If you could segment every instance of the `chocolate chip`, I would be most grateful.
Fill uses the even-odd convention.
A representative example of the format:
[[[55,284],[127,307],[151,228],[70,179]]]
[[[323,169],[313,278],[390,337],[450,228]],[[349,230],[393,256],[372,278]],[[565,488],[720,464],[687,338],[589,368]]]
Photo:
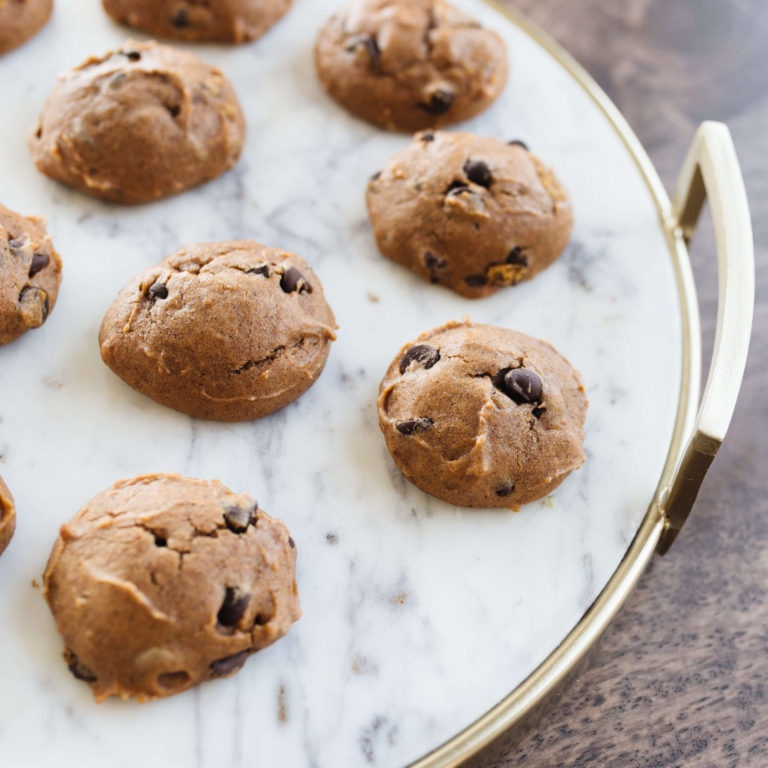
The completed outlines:
[[[436,88],[428,97],[428,101],[419,105],[424,110],[433,115],[441,115],[447,112],[451,107],[455,98],[454,93],[443,88]]]
[[[311,292],[311,287],[302,273],[294,267],[289,267],[281,277],[280,285],[283,291],[287,293],[291,293],[298,290],[298,293]]]
[[[137,51],[129,51],[124,54],[130,61],[135,62],[139,61],[141,58],[141,53]]]
[[[522,248],[516,245],[509,253],[506,258],[505,263],[523,266],[528,266],[528,259],[522,252]]]
[[[458,180],[453,180],[445,190],[444,195],[448,196],[456,194],[456,195],[460,194],[465,191],[469,191],[469,186],[465,182]]]
[[[440,258],[430,252],[425,252],[424,257],[424,261],[426,266],[430,269],[441,269],[445,267],[447,263],[444,258]]]
[[[432,419],[428,418],[417,418],[419,419],[414,419],[402,421],[396,423],[396,428],[402,435],[411,435],[418,431],[425,431],[434,423]]]
[[[160,547],[167,547],[167,538],[154,534],[154,540],[155,546]]]
[[[48,295],[44,290],[31,286],[25,286],[21,291],[18,298],[19,305],[32,305],[36,303],[40,304],[40,311],[39,320],[41,324],[47,319],[50,309],[49,299]]]
[[[250,593],[242,594],[239,587],[226,587],[225,597],[217,615],[217,620],[220,625],[226,627],[234,627],[243,617],[247,609],[250,598]]]
[[[424,131],[419,135],[419,139],[424,142],[428,143],[434,141],[435,137],[434,132],[430,131]]]
[[[12,251],[17,252],[21,250],[24,246],[26,242],[26,238],[13,238],[9,239],[8,244]]]
[[[496,496],[503,497],[510,495],[515,489],[515,484],[510,481],[507,481],[495,489]]]
[[[379,62],[381,54],[377,39],[371,35],[364,40],[363,45],[371,61],[372,65],[376,66]]]
[[[470,181],[485,188],[490,188],[493,181],[492,173],[489,167],[484,161],[478,160],[467,160],[462,169]]]
[[[521,140],[517,139],[509,140],[508,144],[514,146],[519,146],[529,152],[529,148],[527,144]]]
[[[255,267],[251,267],[245,270],[245,274],[255,274],[260,275],[265,277],[269,277],[269,266],[265,264]]]
[[[517,404],[540,403],[543,392],[543,386],[540,377],[531,370],[524,368],[513,368],[500,370],[494,378],[494,385],[501,390]]]
[[[290,536],[289,536],[288,540],[289,546],[293,549],[297,548],[296,547],[294,539]]]
[[[464,279],[465,284],[471,287],[478,287],[485,286],[487,282],[486,277],[482,275],[470,275]]]
[[[177,105],[166,105],[166,108],[170,115],[175,119],[180,113],[181,107]]]
[[[213,677],[222,677],[242,668],[242,667],[250,654],[250,650],[245,650],[227,657],[222,658],[212,662],[209,666],[210,672]]]
[[[542,415],[546,412],[547,408],[542,406],[538,406],[533,408],[532,413],[535,418],[540,419]]]
[[[423,344],[413,346],[406,350],[401,359],[399,369],[401,374],[404,374],[411,364],[415,362],[419,366],[428,369],[435,365],[440,359],[440,354],[438,350],[429,345]]]
[[[227,528],[233,532],[239,534],[246,531],[249,525],[255,524],[258,508],[258,504],[254,503],[250,508],[246,508],[236,505],[229,506],[223,513],[224,520]]]
[[[70,671],[75,678],[89,683],[98,681],[96,675],[80,661],[76,655],[70,651],[65,651],[64,657]]]
[[[147,297],[153,300],[162,299],[166,299],[168,296],[168,290],[166,285],[161,283],[154,283],[147,291]]]
[[[189,19],[187,11],[184,9],[180,9],[174,16],[171,21],[172,25],[177,28],[184,28],[189,26]]]
[[[29,271],[29,277],[33,276],[39,272],[48,265],[50,260],[48,254],[37,252],[33,254],[33,255]]]
[[[379,179],[381,176],[381,171],[378,171],[371,176],[371,181],[375,181]]]

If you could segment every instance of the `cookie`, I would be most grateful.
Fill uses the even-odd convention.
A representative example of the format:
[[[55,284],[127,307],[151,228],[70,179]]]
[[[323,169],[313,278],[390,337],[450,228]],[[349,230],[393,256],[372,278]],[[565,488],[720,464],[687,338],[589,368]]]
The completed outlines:
[[[409,480],[425,492],[456,505],[481,508],[506,507],[513,509],[545,496],[583,463],[583,427],[588,403],[580,376],[550,344],[511,330],[464,321],[435,328],[404,347],[391,364],[381,384],[378,405],[380,426],[395,464]]]
[[[411,132],[430,127],[444,126],[468,119],[482,112],[499,96],[507,82],[509,70],[505,44],[496,32],[484,28],[469,16],[443,0],[363,0],[333,16],[320,30],[315,49],[316,68],[323,87],[340,104],[356,116],[387,129]]]
[[[335,318],[324,298],[321,282],[301,257],[247,240],[194,245],[180,249],[174,255],[136,275],[122,291],[103,319],[99,339],[103,361],[131,386],[161,404],[199,418],[232,421],[251,420],[271,413],[295,400],[313,384],[323,370],[335,333]]]
[[[0,476],[0,555],[6,549],[12,537],[15,530],[15,517],[16,519],[15,507],[13,498],[8,488]]]
[[[61,261],[47,233],[44,218],[23,216],[8,209],[0,204],[0,345],[9,344],[28,330],[40,327],[53,309],[57,298],[61,277]]]
[[[232,86],[220,71],[211,67],[191,53],[152,43],[127,42],[118,50],[100,58],[92,58],[62,76],[44,106],[38,122],[28,140],[33,158],[40,172],[94,196],[118,203],[142,203],[168,197],[216,178],[236,164],[244,144],[245,121]]]
[[[118,22],[134,27],[152,35],[178,40],[230,43],[242,43],[258,38],[286,13],[291,5],[291,0],[218,0],[214,3],[191,0],[103,0],[104,9]]]
[[[499,289],[531,278],[556,261],[570,239],[574,219],[567,195],[552,171],[546,168],[520,141],[508,143],[471,134],[426,131],[416,135],[410,145],[392,157],[367,185],[367,205],[378,248],[385,256],[405,266],[429,282],[443,285],[468,298],[486,297]]]
[[[0,55],[14,49],[31,39],[48,22],[53,6],[53,0],[0,0]]]
[[[300,615],[295,575],[296,546],[282,521],[269,517],[247,494],[235,494],[218,482],[186,478],[176,474],[153,474],[120,481],[88,502],[69,523],[63,525],[44,572],[44,594],[65,644],[64,656],[73,675],[89,684],[98,702],[112,695],[145,701],[175,694],[199,683],[232,674],[241,668],[249,656],[283,637]]]

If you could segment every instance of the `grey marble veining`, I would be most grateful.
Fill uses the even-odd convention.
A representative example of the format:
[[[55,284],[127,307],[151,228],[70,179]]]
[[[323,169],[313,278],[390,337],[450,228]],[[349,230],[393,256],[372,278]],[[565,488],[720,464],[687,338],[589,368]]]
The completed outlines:
[[[558,174],[573,198],[576,220],[573,241],[559,262],[533,281],[473,303],[425,283],[377,254],[364,207],[365,180],[408,138],[378,131],[349,117],[326,98],[314,76],[311,49],[316,30],[337,5],[336,0],[302,0],[263,40],[242,48],[193,47],[230,76],[247,114],[249,140],[237,169],[203,188],[150,206],[124,208],[95,201],[36,174],[24,139],[59,71],[128,37],[92,1],[63,0],[41,36],[0,60],[4,115],[0,128],[0,200],[17,211],[44,214],[65,264],[60,300],[45,327],[0,350],[0,471],[18,499],[18,534],[0,562],[0,766],[154,766],[327,768],[358,765],[396,768],[439,745],[502,698],[561,641],[615,570],[655,489],[671,434],[680,369],[679,313],[672,269],[652,202],[632,161],[596,107],[561,68],[515,27],[476,0],[458,2],[505,35],[513,70],[508,89],[493,109],[460,128],[505,138],[523,138]],[[58,528],[88,499],[118,478],[157,470],[209,477],[256,496],[267,511],[286,520],[299,546],[298,579],[304,615],[286,639],[255,656],[237,676],[147,706],[111,701],[98,706],[60,661],[61,641],[33,579],[39,579]],[[299,252],[319,273],[341,329],[326,370],[312,390],[283,411],[251,424],[224,425],[195,421],[162,408],[123,385],[100,361],[96,337],[102,315],[127,278],[185,242],[245,237]],[[422,494],[396,471],[378,430],[375,406],[378,381],[401,344],[429,328],[466,315],[548,339],[582,371],[591,403],[586,428],[587,463],[548,498],[514,512],[459,510]]]

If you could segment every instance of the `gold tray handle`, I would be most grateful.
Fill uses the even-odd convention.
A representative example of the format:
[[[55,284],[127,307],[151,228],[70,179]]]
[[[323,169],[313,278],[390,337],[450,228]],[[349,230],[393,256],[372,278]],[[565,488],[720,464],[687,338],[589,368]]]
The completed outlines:
[[[666,518],[657,550],[662,555],[668,550],[688,517],[707,471],[728,429],[737,399],[745,367],[751,330],[754,300],[754,257],[752,229],[745,187],[731,135],[726,125],[716,122],[705,122],[698,128],[679,175],[672,207],[673,223],[687,246],[691,240],[705,200],[709,200],[714,226],[718,263],[718,313],[713,353],[707,381],[691,436],[669,486],[661,493],[660,506]]]

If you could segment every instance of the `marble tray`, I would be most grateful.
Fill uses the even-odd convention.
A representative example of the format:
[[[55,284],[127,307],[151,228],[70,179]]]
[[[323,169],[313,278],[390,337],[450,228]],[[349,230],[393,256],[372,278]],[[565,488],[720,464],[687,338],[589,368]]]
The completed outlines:
[[[57,72],[128,37],[90,0],[65,0],[39,37],[0,60],[3,106],[0,127],[0,200],[17,211],[44,214],[65,265],[60,301],[45,327],[0,350],[0,472],[18,499],[17,535],[0,561],[0,765],[19,766],[154,766],[325,768],[360,765],[396,768],[420,757],[475,720],[522,681],[575,625],[617,567],[653,496],[672,435],[681,366],[680,314],[672,266],[655,207],[635,164],[606,118],[565,70],[522,31],[479,0],[456,1],[506,38],[512,63],[511,82],[496,106],[460,128],[506,139],[523,138],[557,172],[572,196],[577,221],[572,242],[559,262],[533,281],[473,303],[422,281],[378,255],[367,219],[363,196],[367,177],[408,140],[354,120],[327,99],[315,78],[311,53],[315,33],[338,0],[297,0],[294,10],[262,40],[241,48],[195,46],[193,50],[228,73],[240,97],[250,129],[244,155],[236,170],[200,189],[150,206],[123,208],[88,199],[37,174],[24,142]],[[61,642],[37,585],[59,525],[114,479],[151,471],[172,471],[221,480],[234,490],[251,492],[269,512],[285,520],[298,543],[298,579],[304,615],[286,639],[252,658],[240,674],[153,704],[94,703],[87,687],[73,679],[60,657]],[[341,328],[325,373],[305,397],[271,417],[240,426],[205,423],[168,411],[129,389],[101,363],[96,338],[102,315],[128,277],[187,242],[247,237],[301,253],[319,273]],[[548,339],[582,371],[591,403],[586,426],[586,464],[549,497],[515,512],[457,510],[410,487],[395,468],[378,431],[375,403],[378,381],[399,346],[425,329],[465,315]]]

